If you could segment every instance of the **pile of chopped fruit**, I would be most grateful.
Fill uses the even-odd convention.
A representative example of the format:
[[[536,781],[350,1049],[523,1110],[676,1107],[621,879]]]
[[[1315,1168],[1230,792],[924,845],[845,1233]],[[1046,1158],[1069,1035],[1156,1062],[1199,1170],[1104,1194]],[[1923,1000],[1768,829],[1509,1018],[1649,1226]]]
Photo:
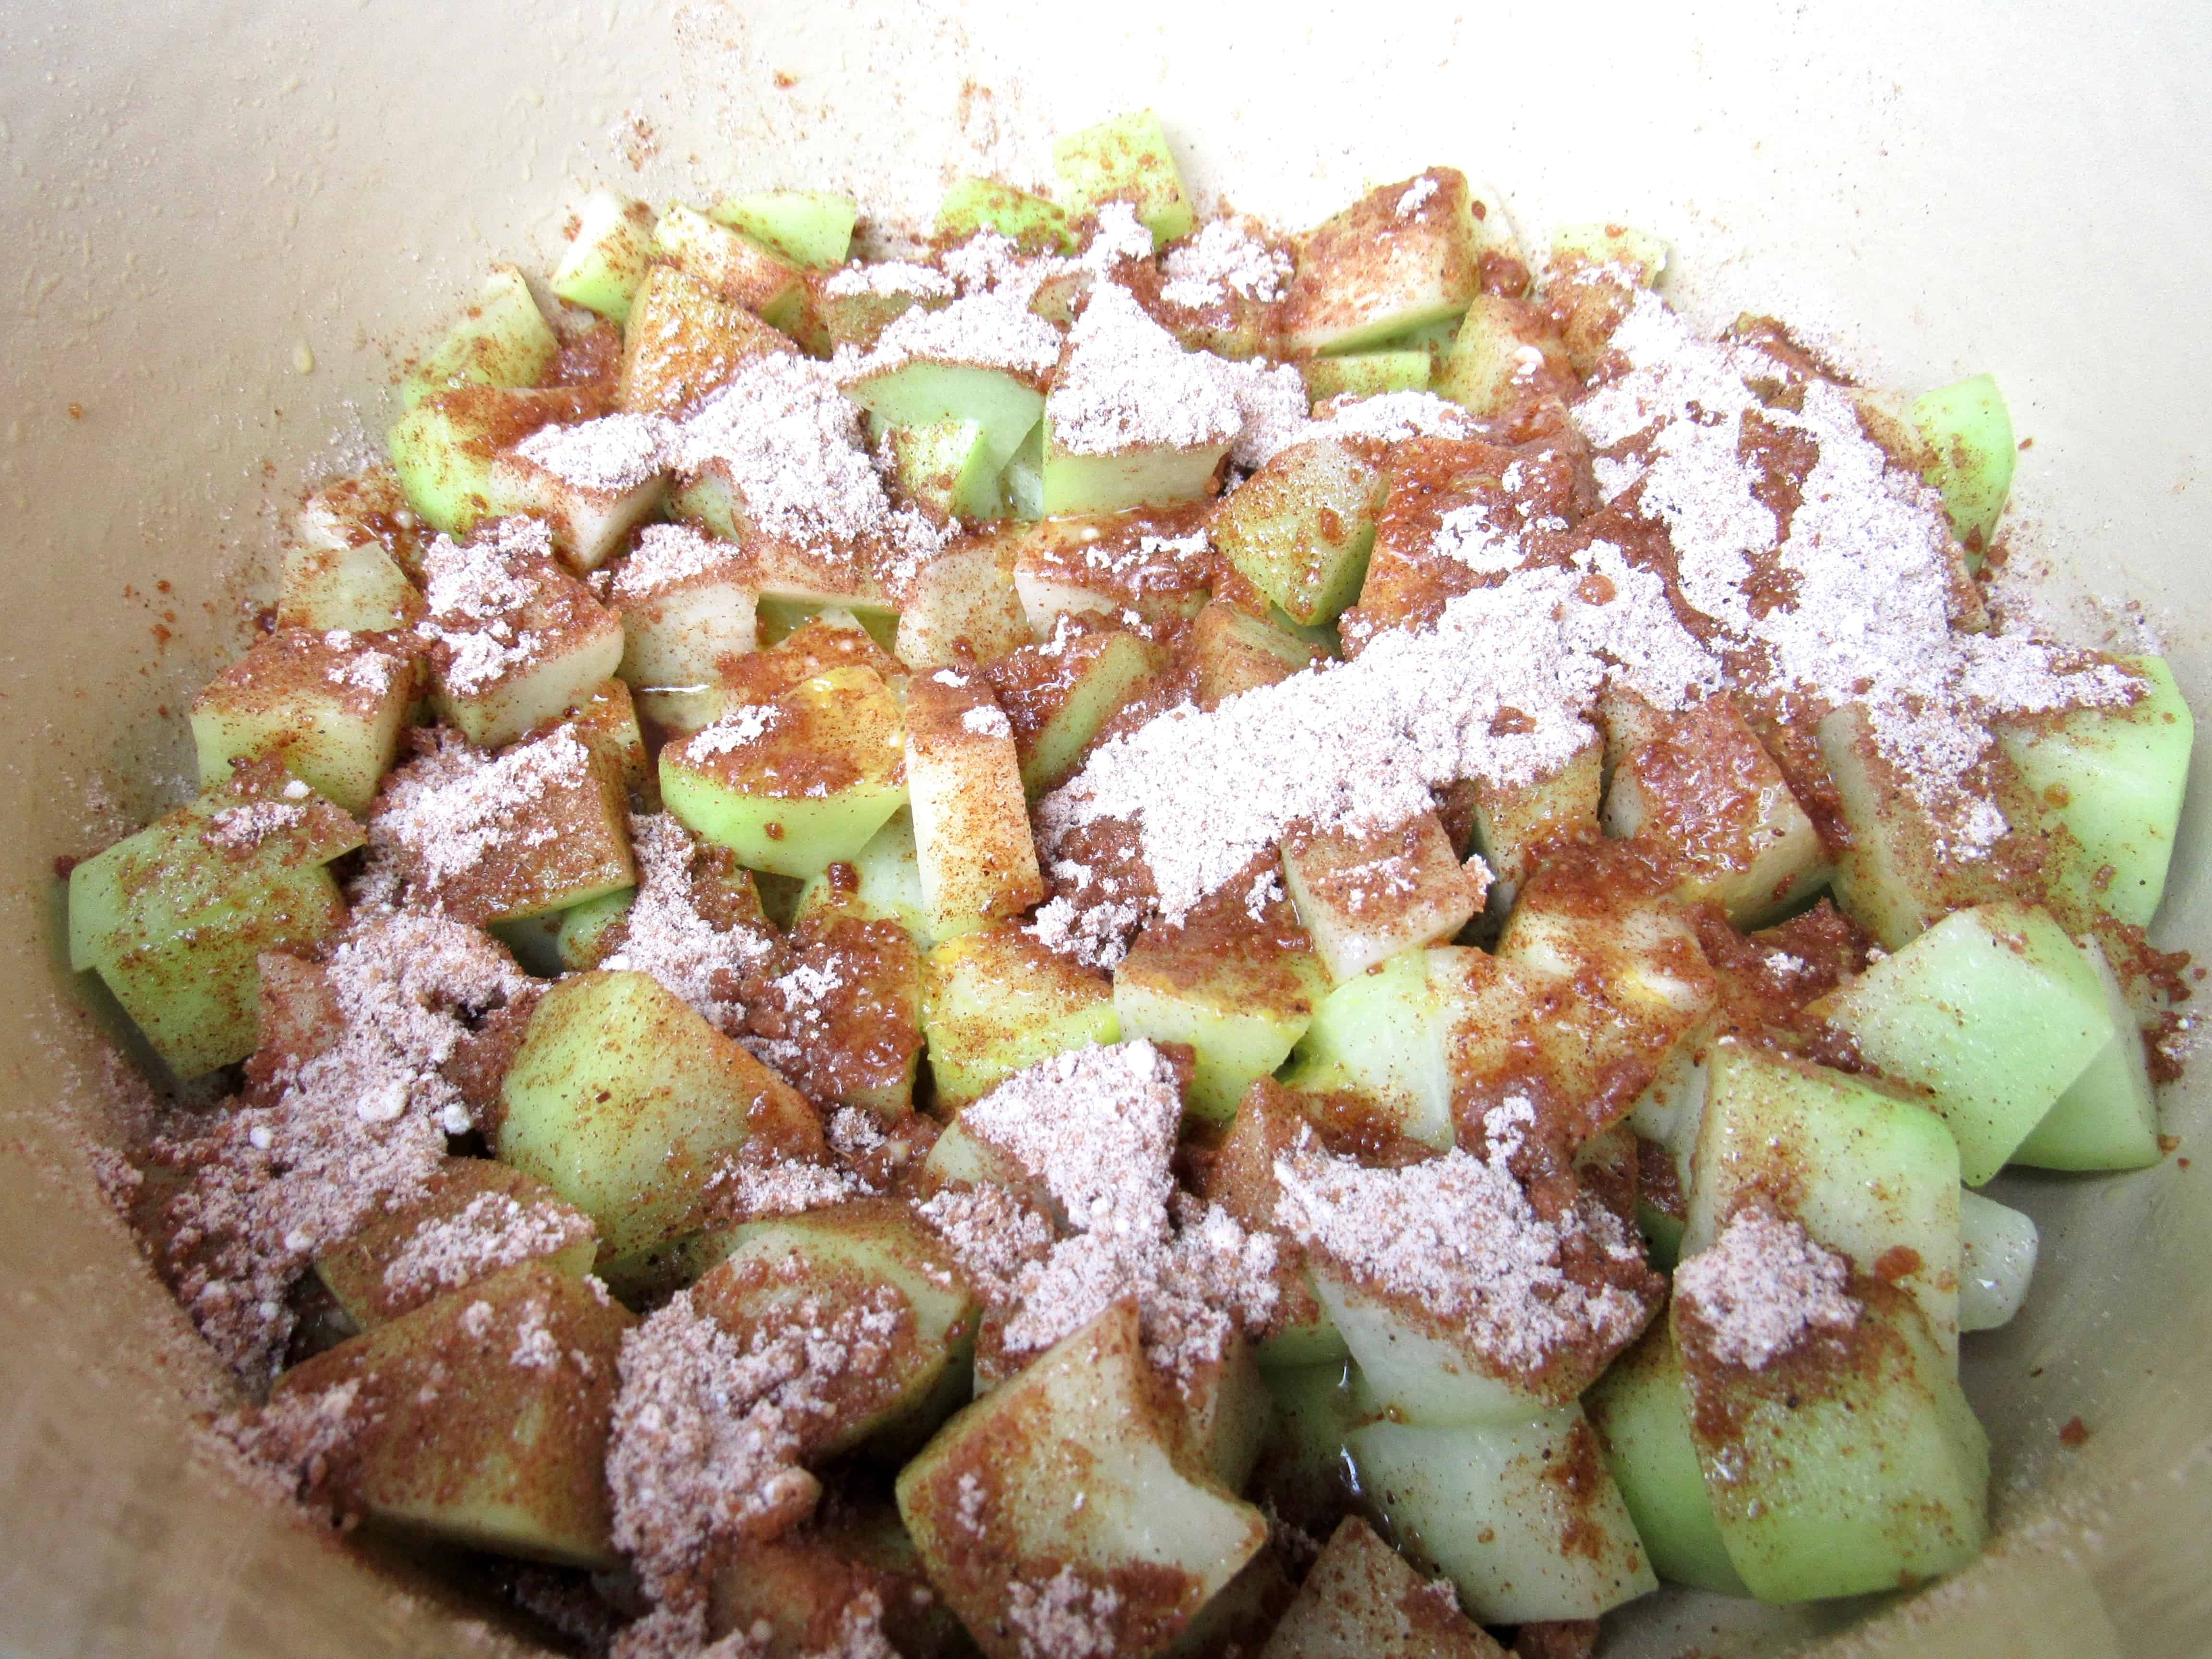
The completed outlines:
[[[2057,643],[1992,575],[2014,447],[1987,378],[1911,398],[1860,387],[1762,318],[1704,338],[1657,295],[1662,246],[1613,225],[1565,232],[1533,258],[1494,198],[1446,167],[1379,189],[1299,238],[1194,212],[1153,118],[1138,113],[1063,142],[1056,198],[971,179],[901,258],[852,259],[853,202],[787,191],[666,210],[593,197],[547,284],[507,266],[406,379],[388,467],[318,489],[295,517],[271,629],[191,707],[204,794],[72,871],[69,940],[184,1094],[155,1119],[125,1188],[150,1255],[245,1392],[227,1440],[323,1515],[435,1540],[574,1646],[629,1656],[1455,1655],[1588,1652],[1600,1616],[1668,1581],[1778,1602],[1913,1583],[1971,1561],[1986,1531],[1987,1441],[1957,1379],[1960,1334],[2005,1322],[2028,1290],[2035,1225],[1976,1191],[2006,1166],[2125,1170],[2160,1158],[2154,1079],[2173,1068],[2181,960],[2152,949],[2192,731],[2166,665]]]

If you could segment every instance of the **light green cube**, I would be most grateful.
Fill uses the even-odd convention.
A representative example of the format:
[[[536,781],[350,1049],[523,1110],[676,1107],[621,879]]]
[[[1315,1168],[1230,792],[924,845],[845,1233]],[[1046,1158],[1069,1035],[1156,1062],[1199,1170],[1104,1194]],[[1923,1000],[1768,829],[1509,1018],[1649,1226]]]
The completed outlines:
[[[1584,1407],[1603,1448],[1607,1464],[1660,1579],[1733,1596],[1749,1594],[1727,1553],[1709,1499],[1689,1420],[1690,1400],[1680,1358],[1662,1319],[1619,1358],[1584,1398]]]
[[[653,215],[648,204],[600,191],[591,195],[579,207],[569,243],[550,276],[548,286],[557,297],[592,311],[619,325],[627,322],[633,301],[652,260]]]
[[[923,975],[924,1021],[929,1060],[940,1107],[955,1109],[981,1096],[1013,1073],[1060,1053],[1121,1040],[1109,981],[1066,962],[1015,927],[1005,925],[939,943],[925,959]]]
[[[1302,624],[1327,623],[1358,599],[1365,574],[1385,483],[1380,471],[1347,442],[1323,438],[1287,448],[1272,459],[1222,502],[1212,529],[1217,547],[1269,600]]]
[[[1955,912],[1814,1006],[1819,1016],[1850,1037],[1867,1062],[1889,1077],[1927,1089],[1929,1105],[1949,1127],[1959,1146],[1961,1177],[1978,1188],[1996,1174],[2066,1091],[2117,1035],[2112,1008],[2094,969],[2048,913],[2020,904],[1990,904]]]
[[[403,403],[409,410],[434,393],[473,385],[520,388],[535,384],[559,351],[559,340],[540,310],[521,271],[511,264],[495,265],[468,312],[406,375],[402,383]]]
[[[776,191],[721,198],[708,211],[709,219],[746,234],[800,267],[825,268],[842,264],[847,258],[858,216],[857,204],[848,197],[829,192]]]
[[[1192,232],[1195,218],[1177,163],[1157,116],[1149,108],[1122,113],[1054,143],[1054,165],[1073,212],[1079,214],[1109,200],[1127,201],[1152,234],[1156,249]]]

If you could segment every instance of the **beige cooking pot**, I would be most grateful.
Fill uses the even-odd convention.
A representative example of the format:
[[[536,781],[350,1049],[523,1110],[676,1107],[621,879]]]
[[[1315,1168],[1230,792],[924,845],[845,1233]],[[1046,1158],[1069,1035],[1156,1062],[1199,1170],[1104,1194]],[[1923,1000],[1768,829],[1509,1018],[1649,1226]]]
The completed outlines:
[[[13,592],[0,616],[0,935],[19,941],[0,961],[0,1650],[32,1655],[397,1655],[513,1644],[475,1613],[380,1573],[243,1492],[197,1452],[191,1418],[221,1399],[216,1371],[101,1203],[76,1128],[109,1121],[100,1018],[60,963],[56,855],[89,852],[186,792],[183,701],[239,646],[246,610],[268,592],[276,508],[308,477],[362,459],[387,420],[394,350],[425,338],[495,258],[548,264],[578,189],[603,182],[650,198],[780,184],[852,188],[880,224],[926,207],[953,169],[1038,172],[1050,135],[1133,104],[1160,111],[1199,189],[1294,226],[1432,161],[1456,164],[1500,185],[1528,233],[1572,219],[1626,218],[1674,243],[1674,297],[1707,321],[1759,305],[1850,333],[1857,360],[1900,386],[1994,369],[2033,443],[2015,495],[2020,537],[2096,592],[2140,599],[2199,711],[2212,711],[2209,477],[2211,132],[2197,81],[2212,58],[2212,12],[2196,5],[1861,4],[1211,6],[1201,3],[570,5],[564,0],[320,0],[311,5],[19,0],[0,9],[1,524]],[[2045,1261],[2021,1318],[1966,1343],[1966,1382],[1995,1443],[1997,1541],[1978,1567],[1917,1595],[1784,1612],[1670,1591],[1611,1620],[1608,1654],[1850,1654],[2184,1655],[2212,1647],[2212,1162],[2209,1068],[2166,1101],[2178,1157],[2119,1180],[2007,1176],[1996,1190],[2042,1224]],[[2212,942],[2203,801],[2188,813],[2160,931],[2181,947]]]

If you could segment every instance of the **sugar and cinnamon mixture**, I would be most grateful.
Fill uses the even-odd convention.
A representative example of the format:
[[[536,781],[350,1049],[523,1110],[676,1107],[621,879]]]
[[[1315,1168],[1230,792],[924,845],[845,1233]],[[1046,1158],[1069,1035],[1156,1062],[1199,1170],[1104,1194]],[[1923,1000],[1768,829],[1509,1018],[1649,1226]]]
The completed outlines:
[[[746,981],[775,955],[776,939],[763,924],[727,913],[710,917],[701,906],[699,884],[708,879],[700,844],[674,817],[663,814],[632,815],[629,824],[639,880],[631,902],[601,968],[646,972],[689,1004],[718,1030],[732,1036],[742,1029],[745,1013],[744,990]]]
[[[453,1289],[483,1278],[500,1268],[550,1255],[593,1237],[592,1224],[580,1212],[555,1200],[525,1204],[504,1194],[483,1193],[471,1199],[457,1214],[426,1220],[394,1251],[381,1276],[387,1289],[404,1296]]]
[[[166,1206],[164,1259],[180,1299],[226,1363],[244,1376],[271,1376],[293,1326],[286,1294],[322,1249],[345,1239],[379,1209],[416,1200],[446,1154],[447,1134],[468,1129],[471,1119],[458,1087],[442,1073],[466,1033],[465,1017],[503,1004],[528,984],[503,951],[477,929],[433,915],[362,908],[315,976],[321,1047],[300,1054],[264,1051],[262,1075],[252,1097],[198,1124],[181,1124],[154,1146],[153,1161],[179,1172],[185,1183]]]
[[[1848,1259],[1814,1243],[1798,1222],[1754,1206],[1736,1212],[1705,1250],[1680,1262],[1674,1276],[1674,1296],[1707,1327],[1710,1352],[1722,1363],[1760,1370],[1816,1331],[1846,1331],[1856,1324],[1862,1307],[1848,1292],[1850,1269]]]
[[[1571,1255],[1583,1253],[1641,1275],[1646,1256],[1642,1239],[1588,1194],[1577,1194],[1563,1212],[1540,1215],[1508,1164],[1534,1109],[1516,1097],[1489,1114],[1491,1143],[1484,1155],[1460,1148],[1400,1168],[1371,1168],[1309,1143],[1275,1160],[1279,1223],[1305,1250],[1333,1265],[1356,1285],[1415,1302],[1504,1376],[1534,1372],[1570,1345],[1618,1349],[1643,1328],[1653,1309],[1650,1297],[1598,1274],[1571,1271]]]
[[[1170,1168],[1182,1109],[1176,1071],[1152,1044],[1140,1041],[1063,1053],[1016,1074],[962,1111],[961,1130],[1009,1157],[1038,1184],[1055,1210],[1050,1243],[1038,1254],[1047,1224],[1011,1194],[993,1194],[989,1187],[935,1197],[920,1207],[979,1287],[1003,1290],[1003,1348],[1018,1363],[1035,1356],[1134,1291],[1139,1297],[1147,1354],[1172,1377],[1185,1378],[1219,1356],[1234,1329],[1262,1329],[1275,1309],[1275,1249],[1271,1238],[1248,1233],[1223,1211],[1178,1191]]]
[[[561,834],[561,824],[546,812],[547,802],[559,791],[575,787],[589,778],[595,762],[572,725],[563,725],[541,738],[511,746],[494,756],[474,750],[455,734],[442,732],[429,752],[392,774],[368,826],[372,854],[394,860],[408,881],[430,894],[479,866],[495,849],[516,852],[549,845]]]

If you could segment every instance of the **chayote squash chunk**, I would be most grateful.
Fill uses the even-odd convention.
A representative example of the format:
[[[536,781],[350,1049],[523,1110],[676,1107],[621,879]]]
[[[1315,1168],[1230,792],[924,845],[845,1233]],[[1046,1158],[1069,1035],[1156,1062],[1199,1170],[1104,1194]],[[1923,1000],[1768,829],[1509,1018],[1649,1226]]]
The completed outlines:
[[[1014,1073],[1055,1054],[1121,1039],[1109,981],[1060,957],[1017,927],[1002,925],[940,942],[924,962],[924,1024],[939,1106],[956,1110]]]

